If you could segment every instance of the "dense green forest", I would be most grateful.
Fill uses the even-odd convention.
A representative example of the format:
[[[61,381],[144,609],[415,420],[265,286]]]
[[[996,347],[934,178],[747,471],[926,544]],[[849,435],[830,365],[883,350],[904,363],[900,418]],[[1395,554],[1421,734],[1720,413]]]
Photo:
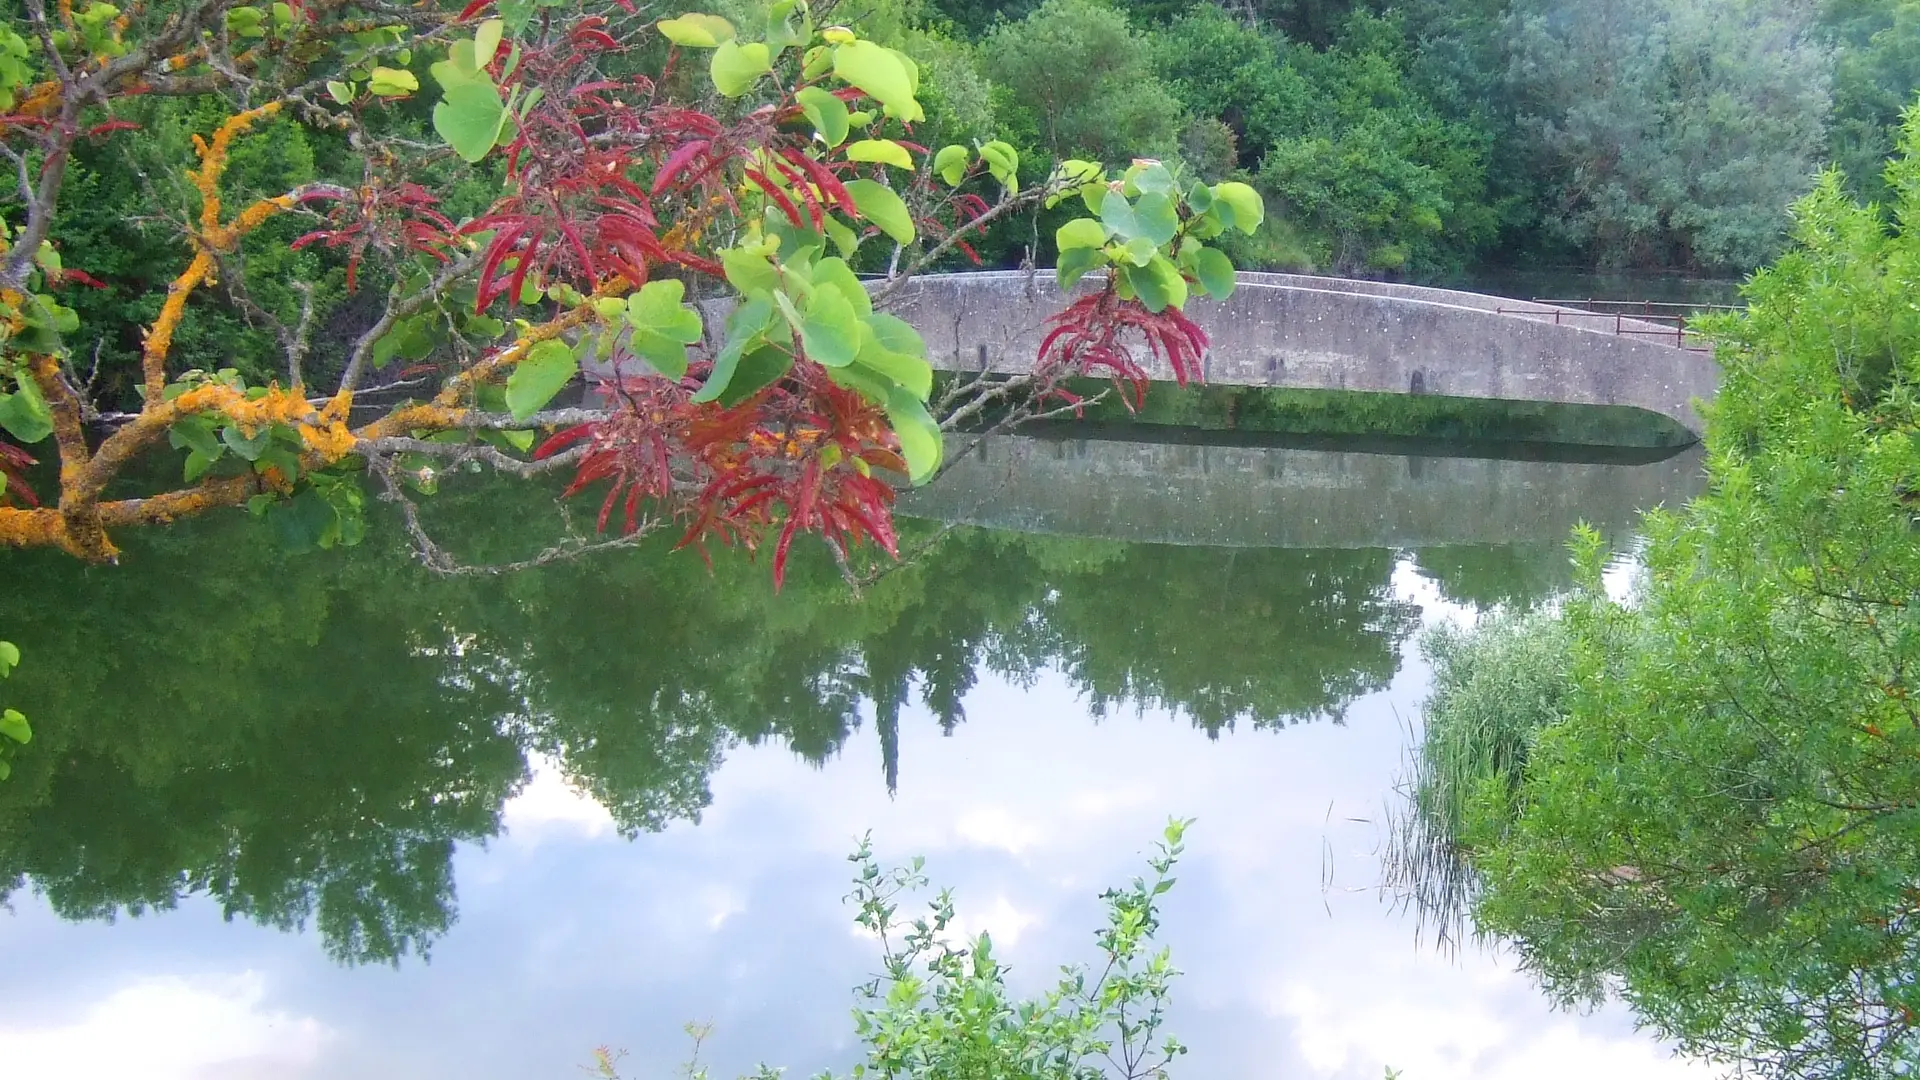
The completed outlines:
[[[1160,157],[1212,181],[1232,175],[1258,186],[1272,211],[1259,235],[1236,238],[1239,266],[1437,280],[1481,271],[1554,267],[1742,275],[1775,256],[1784,240],[1788,208],[1827,163],[1841,164],[1857,197],[1884,199],[1881,169],[1901,113],[1920,85],[1920,0],[1227,0],[841,0],[833,16],[917,57],[926,70],[927,117],[914,136],[927,145],[998,137],[1020,149],[1022,176],[1040,176],[1054,159]],[[143,136],[83,146],[56,230],[66,263],[98,277],[107,288],[65,290],[92,338],[76,351],[99,358],[100,390],[124,382],[141,333],[186,257],[179,230],[196,203],[181,168],[192,161],[190,138],[220,121],[215,103],[159,100],[127,106]],[[340,252],[287,249],[307,224],[289,217],[247,240],[246,260],[299,264],[296,276],[314,286],[318,345],[355,334],[370,318],[387,283],[365,279],[350,293]],[[344,136],[280,119],[237,148],[226,183],[238,195],[272,192],[359,161]],[[177,352],[185,365],[270,375],[273,341],[234,297],[195,306]],[[1053,264],[1053,235],[1070,206],[1003,219],[978,251],[988,265]],[[452,217],[479,211],[496,187],[479,168],[453,179]],[[301,296],[251,296],[265,310],[297,312]],[[759,0],[732,0],[721,7],[742,18]],[[426,122],[402,109],[386,123]]]

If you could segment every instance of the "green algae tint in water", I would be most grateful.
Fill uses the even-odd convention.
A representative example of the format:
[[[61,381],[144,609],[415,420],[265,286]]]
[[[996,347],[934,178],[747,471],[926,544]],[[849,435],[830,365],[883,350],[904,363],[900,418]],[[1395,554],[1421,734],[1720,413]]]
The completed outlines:
[[[829,560],[810,548],[776,597],[765,564],[718,552],[714,570],[667,546],[496,579],[438,579],[411,562],[384,521],[363,548],[290,557],[239,513],[127,537],[120,568],[84,567],[45,553],[9,554],[0,624],[26,655],[8,691],[35,722],[36,740],[0,793],[0,877],[13,911],[0,917],[0,1055],[9,1077],[570,1077],[601,1043],[627,1048],[629,1074],[665,1076],[685,1051],[684,1021],[714,1022],[706,1056],[727,1075],[763,1059],[805,1074],[850,1060],[849,988],[871,975],[877,953],[839,904],[854,836],[871,828],[883,857],[927,854],[934,878],[957,886],[964,929],[991,928],[1020,988],[1088,955],[1100,887],[1123,880],[1168,814],[1199,816],[1163,933],[1182,969],[1171,1028],[1194,1048],[1175,1076],[1378,1076],[1386,1064],[1423,1078],[1684,1073],[1621,1016],[1560,1017],[1498,956],[1433,954],[1374,892],[1392,785],[1426,678],[1410,643],[1422,622],[1563,588],[1570,514],[1624,530],[1635,507],[1690,493],[1691,465],[1595,466],[1315,451],[1006,441],[908,504],[918,513],[999,528],[963,527],[856,599]],[[514,523],[534,518],[494,491],[442,495],[438,524],[495,556],[538,545]],[[906,522],[909,548],[944,526]]]

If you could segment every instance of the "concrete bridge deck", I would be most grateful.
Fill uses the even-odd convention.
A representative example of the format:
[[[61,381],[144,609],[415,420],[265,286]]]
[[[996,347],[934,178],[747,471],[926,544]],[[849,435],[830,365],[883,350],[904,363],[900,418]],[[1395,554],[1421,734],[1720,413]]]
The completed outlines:
[[[1714,397],[1720,368],[1705,352],[1681,347],[1672,326],[1480,294],[1397,284],[1280,274],[1242,273],[1235,294],[1224,303],[1195,298],[1186,313],[1208,331],[1213,344],[1204,372],[1211,383],[1286,388],[1445,395],[1456,397],[1638,408],[1670,418],[1698,436],[1704,427],[1693,403]],[[1020,373],[1030,370],[1047,320],[1066,303],[1050,272],[995,271],[923,276],[909,284],[892,308],[924,334],[936,369]],[[1171,379],[1171,372],[1147,367],[1153,379]]]

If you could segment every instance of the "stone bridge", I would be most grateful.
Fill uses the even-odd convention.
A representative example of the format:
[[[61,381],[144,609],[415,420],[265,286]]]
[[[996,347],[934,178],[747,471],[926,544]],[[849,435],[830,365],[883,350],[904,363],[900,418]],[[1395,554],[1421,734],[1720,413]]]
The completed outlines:
[[[1219,303],[1196,297],[1185,310],[1213,340],[1204,375],[1210,383],[1283,388],[1446,395],[1455,397],[1641,408],[1670,418],[1698,436],[1703,425],[1693,403],[1714,397],[1720,369],[1706,351],[1685,348],[1675,328],[1620,317],[1471,293],[1396,284],[1279,274],[1243,273],[1233,297]],[[1051,272],[997,271],[920,276],[904,289],[892,309],[923,333],[936,369],[1029,371],[1049,317],[1064,306]],[[1171,379],[1171,371],[1148,368],[1153,379]]]

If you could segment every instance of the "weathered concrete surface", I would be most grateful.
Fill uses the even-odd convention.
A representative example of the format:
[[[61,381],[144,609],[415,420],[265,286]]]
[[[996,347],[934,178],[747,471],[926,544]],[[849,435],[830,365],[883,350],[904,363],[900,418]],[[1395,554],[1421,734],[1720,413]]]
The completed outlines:
[[[1613,334],[1614,316],[1603,316],[1605,331],[1572,324],[1576,314],[1564,309],[1556,326],[1552,306],[1421,287],[1284,275],[1244,274],[1234,296],[1224,303],[1195,299],[1187,312],[1213,339],[1205,377],[1213,383],[1312,389],[1434,394],[1473,398],[1637,407],[1667,416],[1698,435],[1703,427],[1693,402],[1714,396],[1720,371],[1710,356],[1647,337]],[[953,370],[1029,371],[1049,318],[1065,305],[1051,275],[1004,271],[919,277],[892,307],[925,335],[935,366]],[[1152,378],[1169,379],[1172,372],[1147,366]],[[1501,314],[1499,307],[1526,308],[1525,314]]]
[[[1133,542],[1235,547],[1364,548],[1562,540],[1582,520],[1617,536],[1636,529],[1639,512],[1657,505],[1676,506],[1701,490],[1702,460],[1697,446],[1655,464],[1621,465],[1484,459],[1233,446],[1188,445],[1014,436],[991,440],[928,487],[902,494],[901,514],[1020,531],[1105,538]]]

